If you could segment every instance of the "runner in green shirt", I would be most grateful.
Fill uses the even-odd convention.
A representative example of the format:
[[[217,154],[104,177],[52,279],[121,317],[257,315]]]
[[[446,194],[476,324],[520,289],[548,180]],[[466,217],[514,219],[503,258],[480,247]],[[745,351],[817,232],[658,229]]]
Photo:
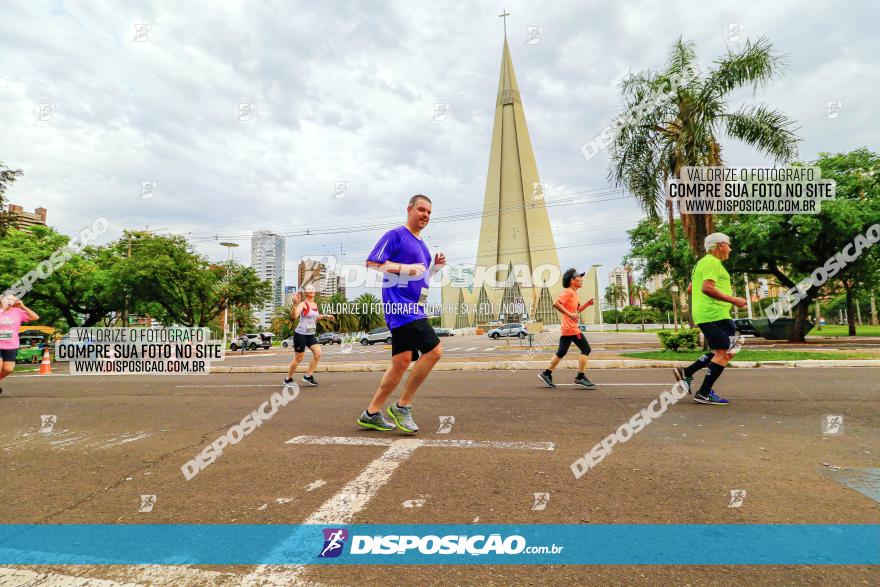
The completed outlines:
[[[729,351],[736,338],[735,322],[729,317],[732,304],[741,308],[746,306],[746,299],[738,297],[733,297],[730,277],[722,262],[728,259],[732,250],[729,237],[722,233],[712,233],[705,238],[704,243],[707,254],[698,261],[692,273],[692,281],[687,290],[692,293],[692,313],[694,321],[702,332],[711,351],[686,368],[675,367],[674,374],[677,380],[686,383],[689,392],[694,373],[707,366],[707,373],[698,392],[694,395],[694,400],[699,403],[714,405],[725,405],[730,402],[714,393],[712,388],[733,355]]]

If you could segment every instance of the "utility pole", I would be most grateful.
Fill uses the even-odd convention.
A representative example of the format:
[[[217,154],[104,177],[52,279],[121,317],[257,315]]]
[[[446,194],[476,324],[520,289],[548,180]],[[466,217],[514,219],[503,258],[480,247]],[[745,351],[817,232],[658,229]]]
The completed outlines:
[[[678,296],[679,289],[677,285],[673,284],[670,289],[672,296],[673,313],[674,327],[674,331],[677,332],[679,323],[677,298]]]
[[[232,249],[239,246],[237,243],[227,242],[220,242],[221,245],[227,248],[228,255],[227,262],[227,269],[226,273],[227,287],[228,289],[229,268],[230,270],[232,259]],[[226,345],[228,326],[228,297],[224,302],[223,329],[223,347],[225,350]]]
[[[750,320],[753,319],[753,313],[751,301],[751,295],[748,277],[747,272],[744,275],[746,293],[747,309],[748,317]]]

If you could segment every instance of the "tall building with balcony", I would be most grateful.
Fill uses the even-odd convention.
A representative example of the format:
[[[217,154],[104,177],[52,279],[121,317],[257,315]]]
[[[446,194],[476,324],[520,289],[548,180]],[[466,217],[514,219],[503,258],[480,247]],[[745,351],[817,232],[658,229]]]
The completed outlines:
[[[270,324],[274,311],[284,304],[285,237],[269,231],[255,231],[252,236],[251,249],[251,265],[260,279],[269,281],[272,286],[272,295],[269,301],[255,310],[255,316],[261,328],[266,328]]]

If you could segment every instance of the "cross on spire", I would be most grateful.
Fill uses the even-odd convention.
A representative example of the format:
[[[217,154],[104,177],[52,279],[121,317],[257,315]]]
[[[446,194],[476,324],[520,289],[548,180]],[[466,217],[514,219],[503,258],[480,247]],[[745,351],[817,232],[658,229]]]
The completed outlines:
[[[506,40],[506,17],[510,15],[510,14],[506,12],[506,9],[503,9],[502,14],[499,15],[499,17],[503,18],[504,24],[504,34]]]

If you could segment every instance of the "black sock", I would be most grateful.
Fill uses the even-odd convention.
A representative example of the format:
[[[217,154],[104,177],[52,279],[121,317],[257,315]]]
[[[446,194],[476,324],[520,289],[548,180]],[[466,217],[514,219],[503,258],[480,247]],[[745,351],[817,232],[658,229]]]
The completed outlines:
[[[370,413],[368,409],[364,411],[367,415],[371,417],[377,415],[378,413],[379,412],[374,413]]]
[[[552,376],[552,371],[548,369],[545,369],[544,374],[548,376]]]
[[[585,378],[585,374],[582,372],[578,372],[576,379],[577,378]]]
[[[691,377],[698,371],[703,368],[708,366],[712,358],[714,358],[714,353],[710,352],[705,354],[700,357],[692,364],[684,369],[685,376]]]
[[[709,392],[711,391],[714,384],[721,375],[725,367],[716,363],[709,363],[705,377],[698,393],[703,396],[708,396]]]

